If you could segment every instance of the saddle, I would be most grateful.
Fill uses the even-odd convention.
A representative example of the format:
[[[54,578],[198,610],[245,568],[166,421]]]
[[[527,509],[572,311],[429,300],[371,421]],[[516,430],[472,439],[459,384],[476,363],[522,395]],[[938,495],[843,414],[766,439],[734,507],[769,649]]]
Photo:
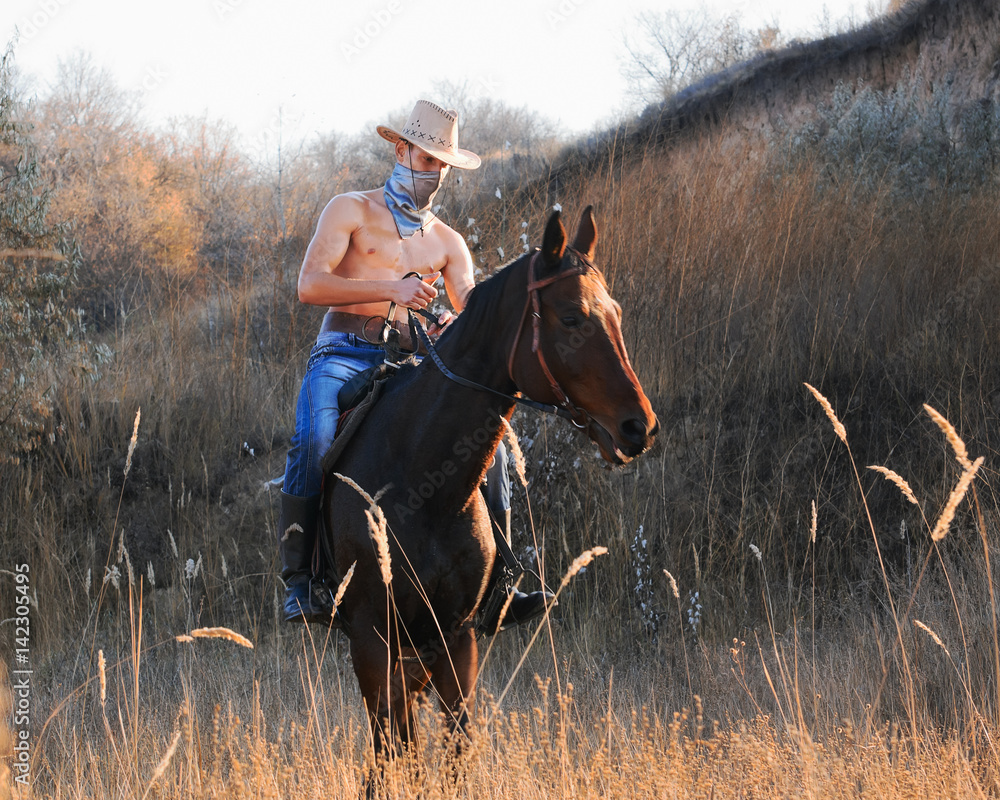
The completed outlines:
[[[336,433],[332,444],[322,460],[322,467],[325,475],[331,471],[343,449],[360,427],[368,413],[378,400],[387,381],[392,375],[396,374],[403,365],[396,365],[397,369],[392,369],[384,362],[373,366],[359,373],[344,384],[338,393],[338,406],[342,409]]]
[[[361,403],[374,388],[375,384],[388,377],[388,365],[384,362],[373,366],[359,373],[345,383],[338,392],[338,407],[343,410],[341,417],[341,422]]]

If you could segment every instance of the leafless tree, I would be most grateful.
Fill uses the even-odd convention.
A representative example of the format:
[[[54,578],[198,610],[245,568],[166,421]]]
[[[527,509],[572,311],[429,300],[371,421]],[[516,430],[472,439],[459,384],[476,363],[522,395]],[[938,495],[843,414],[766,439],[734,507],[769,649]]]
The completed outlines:
[[[637,17],[637,33],[624,39],[627,56],[622,66],[622,73],[628,82],[633,99],[644,104],[658,102],[707,76],[750,58],[760,51],[781,45],[781,33],[775,25],[753,30],[744,29],[738,14],[734,13],[716,19],[696,10],[669,10],[661,12],[646,12]]]

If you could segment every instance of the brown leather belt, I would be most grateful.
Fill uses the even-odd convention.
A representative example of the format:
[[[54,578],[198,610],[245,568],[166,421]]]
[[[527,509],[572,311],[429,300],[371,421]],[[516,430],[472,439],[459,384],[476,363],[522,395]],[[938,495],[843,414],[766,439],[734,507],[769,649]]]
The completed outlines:
[[[328,311],[323,318],[320,333],[337,332],[353,334],[358,336],[365,341],[374,340],[380,335],[385,318],[380,316],[368,316],[336,311]],[[407,350],[412,350],[414,346],[408,326],[404,323],[398,320],[391,323],[394,328],[400,332],[400,346]]]

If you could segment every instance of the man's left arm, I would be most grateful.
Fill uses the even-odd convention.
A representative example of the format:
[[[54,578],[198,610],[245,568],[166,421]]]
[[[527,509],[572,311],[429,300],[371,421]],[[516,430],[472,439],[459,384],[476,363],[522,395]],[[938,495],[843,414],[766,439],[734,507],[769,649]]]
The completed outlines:
[[[450,231],[449,244],[447,255],[447,262],[441,270],[448,296],[456,313],[460,313],[465,307],[468,296],[475,284],[472,257],[464,241],[457,232]]]

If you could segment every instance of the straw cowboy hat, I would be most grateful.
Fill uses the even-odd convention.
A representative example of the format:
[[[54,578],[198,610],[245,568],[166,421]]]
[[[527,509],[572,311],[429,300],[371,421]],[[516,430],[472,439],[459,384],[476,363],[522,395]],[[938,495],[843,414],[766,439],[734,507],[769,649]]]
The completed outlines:
[[[415,105],[405,126],[398,132],[386,126],[377,126],[377,132],[382,138],[395,143],[401,139],[413,144],[449,165],[459,169],[477,169],[481,163],[480,157],[470,151],[458,148],[458,133],[457,112],[453,110],[446,110],[437,105],[425,100],[419,100]]]

